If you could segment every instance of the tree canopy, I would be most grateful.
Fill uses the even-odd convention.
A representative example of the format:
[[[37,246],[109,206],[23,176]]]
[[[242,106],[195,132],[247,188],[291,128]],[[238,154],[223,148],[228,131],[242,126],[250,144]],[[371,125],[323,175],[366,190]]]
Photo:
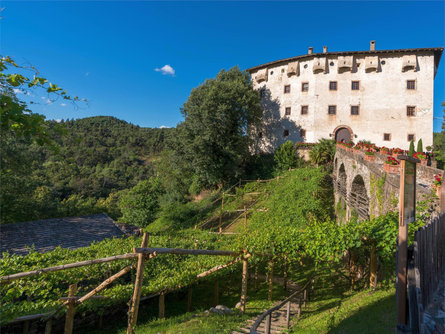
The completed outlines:
[[[260,100],[259,93],[253,90],[250,83],[249,75],[235,67],[227,71],[223,70],[218,73],[215,79],[209,79],[203,84],[193,90],[181,110],[185,120],[177,128],[178,132],[174,147],[175,152],[181,159],[184,164],[183,168],[190,170],[194,176],[194,183],[197,188],[212,186],[226,182],[238,177],[242,174],[245,162],[249,154],[249,146],[251,142],[248,135],[249,130],[257,125],[261,120],[262,113],[259,102]]]

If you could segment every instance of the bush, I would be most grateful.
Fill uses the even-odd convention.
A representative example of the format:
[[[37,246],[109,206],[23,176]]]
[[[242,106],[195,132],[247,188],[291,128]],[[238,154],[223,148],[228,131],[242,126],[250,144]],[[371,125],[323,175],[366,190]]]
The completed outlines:
[[[298,157],[296,153],[295,147],[292,141],[287,141],[278,148],[275,153],[274,158],[278,169],[282,171],[298,167],[301,162],[301,158]]]
[[[332,165],[333,160],[335,155],[336,148],[336,144],[334,140],[326,139],[320,139],[316,145],[312,149],[310,153],[311,162],[317,165],[328,165],[328,166]]]

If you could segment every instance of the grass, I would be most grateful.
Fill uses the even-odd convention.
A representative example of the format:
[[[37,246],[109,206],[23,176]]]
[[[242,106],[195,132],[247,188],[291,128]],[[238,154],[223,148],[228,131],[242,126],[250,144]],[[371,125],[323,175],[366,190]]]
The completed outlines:
[[[229,315],[221,315],[204,312],[214,305],[213,282],[204,282],[193,287],[192,302],[193,312],[186,312],[186,292],[166,295],[165,304],[166,319],[157,319],[157,298],[140,306],[138,325],[135,333],[147,334],[190,333],[228,333],[241,327],[247,319],[253,318],[272,305],[267,299],[268,288],[265,282],[259,283],[259,290],[255,293],[252,281],[248,283],[248,297],[246,307],[246,312],[243,316],[234,306],[240,300],[240,280],[238,276],[220,282],[220,294],[219,303],[233,309],[233,313]],[[126,333],[127,321],[125,310],[110,321],[104,321],[104,328],[100,330],[91,328],[79,328],[78,333],[103,334],[121,334]],[[274,289],[273,300],[280,300],[284,298],[285,293],[282,287],[275,284]]]
[[[396,312],[395,307],[395,293],[393,288],[389,289],[387,288],[371,292],[370,290],[354,291],[350,291],[345,287],[331,286],[330,288],[318,289],[316,293],[306,309],[303,309],[301,318],[292,329],[289,333],[314,333],[318,334],[327,333],[340,333],[345,334],[359,333],[363,334],[370,333],[394,333],[395,327]]]

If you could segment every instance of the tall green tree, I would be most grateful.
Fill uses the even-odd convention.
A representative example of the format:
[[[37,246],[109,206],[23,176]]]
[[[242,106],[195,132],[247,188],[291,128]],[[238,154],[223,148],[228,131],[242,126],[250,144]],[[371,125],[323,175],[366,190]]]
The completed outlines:
[[[282,171],[297,167],[301,162],[301,158],[297,154],[295,147],[292,141],[287,141],[281,145],[276,151],[274,155],[274,159],[277,165],[277,168]]]
[[[187,169],[191,171],[193,175],[195,190],[224,183],[239,177],[243,172],[244,165],[249,154],[249,146],[252,142],[248,135],[249,131],[254,128],[261,122],[262,112],[260,105],[260,97],[258,92],[252,89],[248,73],[241,71],[236,66],[227,71],[223,70],[218,73],[215,79],[208,79],[201,85],[193,90],[181,110],[185,120],[177,128],[178,132],[174,147],[176,153]]]

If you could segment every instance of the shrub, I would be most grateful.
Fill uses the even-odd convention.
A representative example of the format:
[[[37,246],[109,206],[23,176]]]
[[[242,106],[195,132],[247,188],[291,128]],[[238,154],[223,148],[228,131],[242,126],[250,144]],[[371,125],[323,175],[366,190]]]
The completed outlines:
[[[417,144],[417,152],[423,152],[423,148],[422,139],[420,138]]]
[[[274,158],[275,161],[279,170],[287,170],[293,168],[295,168],[299,166],[301,162],[301,158],[298,157],[293,143],[291,141],[287,141],[278,148],[275,153]]]

